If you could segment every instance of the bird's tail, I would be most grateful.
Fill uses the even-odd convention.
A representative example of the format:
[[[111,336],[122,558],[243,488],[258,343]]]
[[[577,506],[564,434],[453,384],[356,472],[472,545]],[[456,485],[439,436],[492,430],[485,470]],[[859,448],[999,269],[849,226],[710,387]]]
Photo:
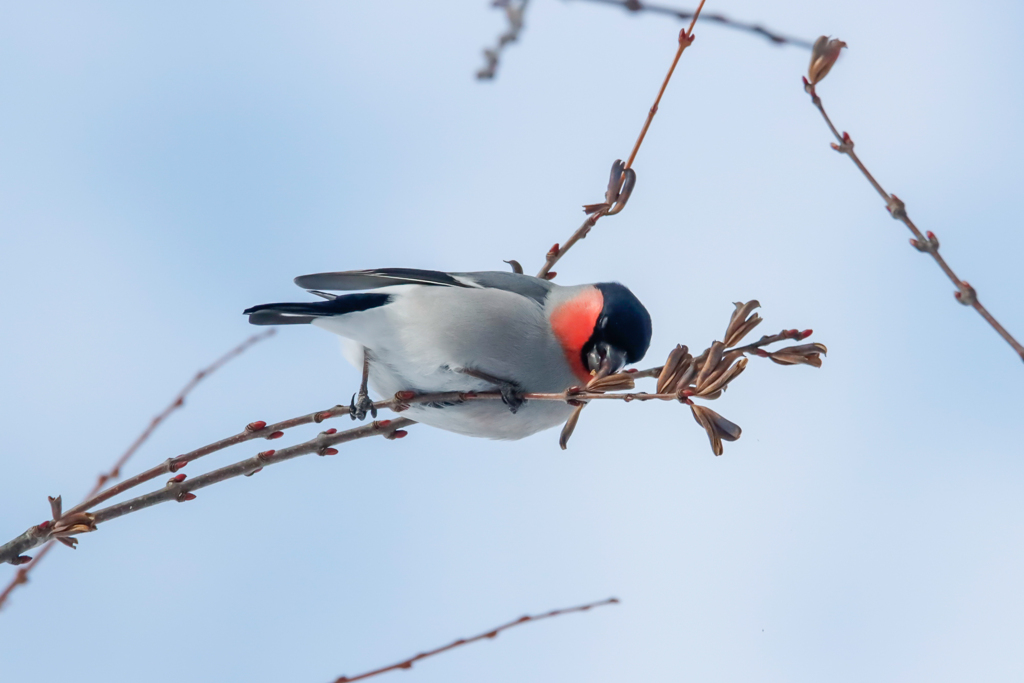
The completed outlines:
[[[325,301],[320,301],[297,303],[278,303],[258,305],[245,310],[244,314],[249,316],[249,323],[258,325],[308,324],[318,318],[333,317],[366,310],[386,305],[391,299],[391,295],[376,293],[358,293],[346,295],[337,296]]]

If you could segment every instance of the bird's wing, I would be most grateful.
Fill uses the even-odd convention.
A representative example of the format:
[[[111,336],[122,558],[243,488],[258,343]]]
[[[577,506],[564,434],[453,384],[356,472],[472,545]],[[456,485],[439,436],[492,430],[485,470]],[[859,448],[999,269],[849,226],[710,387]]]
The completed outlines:
[[[369,270],[322,273],[296,277],[294,281],[299,287],[309,290],[350,291],[373,289],[397,285],[415,285],[499,289],[518,294],[542,304],[553,285],[547,281],[521,274],[493,271],[465,273],[447,273],[438,271],[402,268],[383,268]]]
[[[320,273],[300,276],[294,279],[295,284],[308,290],[351,291],[374,289],[389,286],[411,284],[457,287],[467,287],[474,286],[457,280],[450,274],[438,271],[401,268],[383,268],[368,270]]]

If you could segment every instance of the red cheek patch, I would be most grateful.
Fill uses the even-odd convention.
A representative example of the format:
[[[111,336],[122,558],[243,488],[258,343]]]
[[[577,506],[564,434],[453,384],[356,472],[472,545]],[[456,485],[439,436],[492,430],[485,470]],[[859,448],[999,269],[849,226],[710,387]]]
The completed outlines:
[[[581,357],[582,348],[593,334],[598,318],[604,306],[603,296],[598,288],[588,288],[574,298],[561,304],[551,312],[550,320],[553,332],[558,340],[575,375],[583,382],[589,381],[591,377],[589,372],[583,364]]]

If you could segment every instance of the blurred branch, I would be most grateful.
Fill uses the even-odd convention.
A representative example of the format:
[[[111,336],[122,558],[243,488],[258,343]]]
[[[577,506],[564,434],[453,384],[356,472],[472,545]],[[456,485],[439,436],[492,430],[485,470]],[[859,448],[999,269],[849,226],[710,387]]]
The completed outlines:
[[[516,620],[506,623],[491,630],[466,639],[459,639],[439,648],[421,653],[395,664],[370,671],[352,677],[342,676],[336,679],[333,683],[350,683],[382,674],[391,671],[402,669],[409,669],[417,662],[453,649],[485,639],[493,639],[501,632],[525,623],[538,621],[576,612],[584,612],[597,607],[619,603],[618,598],[613,598],[574,607],[554,610],[538,615],[525,615]]]
[[[841,41],[823,36],[818,39],[813,49],[808,75],[803,80],[805,90],[837,141],[830,144],[834,150],[849,157],[883,200],[892,217],[903,222],[913,235],[909,243],[920,252],[929,254],[958,290],[953,295],[962,305],[973,307],[1024,361],[1024,348],[992,315],[979,301],[976,290],[968,283],[957,276],[939,252],[939,240],[933,232],[929,231],[923,234],[909,217],[904,202],[895,195],[887,193],[866,167],[854,150],[854,143],[847,132],[840,133],[826,112],[821,99],[816,92],[816,86],[829,72],[846,44]]]
[[[624,209],[636,182],[636,174],[631,167],[643,142],[678,63],[685,49],[691,45],[694,39],[693,28],[706,1],[702,0],[694,13],[688,28],[680,31],[678,35],[678,46],[674,57],[627,160],[624,165],[619,159],[612,166],[611,175],[603,203],[583,206],[588,217],[566,242],[561,245],[557,243],[547,252],[544,264],[536,277],[551,280],[558,274],[550,270],[565,254],[570,248],[587,235],[601,217],[607,215],[615,215]]]
[[[789,44],[808,49],[812,46],[811,42],[803,39],[784,35],[768,29],[759,24],[740,21],[732,19],[721,14],[705,14],[701,17],[702,21],[713,22],[729,28],[755,34],[763,37],[777,45]],[[585,0],[591,2],[618,6],[632,13],[647,12],[672,16],[681,20],[690,20],[696,12],[634,0]]]
[[[529,0],[494,0],[492,6],[504,8],[508,24],[507,29],[499,36],[494,47],[484,49],[483,53],[485,60],[485,65],[476,74],[477,79],[484,80],[489,80],[495,77],[501,54],[508,44],[516,41],[523,27],[523,18]]]
[[[198,384],[221,367],[257,343],[274,335],[277,330],[271,329],[250,337],[198,372],[178,393],[166,408],[153,418],[145,429],[116,461],[109,471],[99,475],[92,489],[86,496],[86,500],[95,497],[107,482],[118,479],[122,468],[153,433],[171,414],[183,406],[186,398]],[[27,583],[29,574],[42,560],[56,542],[51,539],[37,555],[34,561],[19,568],[15,576],[0,594],[0,610],[12,592],[20,585]]]

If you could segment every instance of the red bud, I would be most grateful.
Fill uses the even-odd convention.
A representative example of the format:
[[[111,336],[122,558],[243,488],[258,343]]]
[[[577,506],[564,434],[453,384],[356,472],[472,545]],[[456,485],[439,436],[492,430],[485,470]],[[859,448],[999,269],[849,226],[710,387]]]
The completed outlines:
[[[556,254],[558,253],[560,249],[560,245],[559,243],[555,243],[551,248],[548,253],[549,255],[552,254]]]
[[[257,454],[257,457],[262,460],[267,460],[271,458],[276,452],[275,450],[267,450]]]
[[[552,272],[548,272],[545,276],[545,279],[548,280],[554,279],[557,275],[558,273],[554,271],[550,271]]]
[[[396,398],[402,400],[406,400],[414,398],[416,394],[412,391],[400,391],[396,393]]]
[[[635,373],[639,371],[635,368],[629,368],[627,369],[626,369],[622,372],[629,373]]]
[[[246,425],[246,431],[251,432],[259,431],[265,428],[267,424],[265,421],[255,421]]]
[[[325,455],[335,455],[339,452],[338,449],[334,448],[326,448],[322,450],[322,454]]]
[[[169,480],[169,482],[180,483],[184,481],[187,477],[187,475],[183,473],[176,475]]]
[[[388,427],[391,423],[391,420],[382,420],[377,423],[377,424],[379,428],[384,428]]]
[[[188,492],[183,492],[178,494],[177,499],[178,502],[184,502],[193,500],[197,497],[195,494]]]
[[[930,231],[926,231],[926,235],[929,240],[933,240],[936,239],[934,232]]]
[[[269,441],[270,440],[281,438],[284,435],[284,431],[277,431],[272,433],[266,437]]]
[[[800,334],[799,339],[805,339],[812,335],[814,330],[810,329],[805,329],[807,330],[803,330]]]
[[[264,468],[260,467],[259,467],[250,472],[245,474],[244,476],[249,477],[259,472]]]
[[[336,428],[330,428],[323,433],[329,435],[334,434],[338,431],[337,430]]]
[[[169,466],[169,472],[175,472],[188,464],[188,461],[172,461]]]
[[[394,439],[398,439],[403,438],[409,433],[407,431],[403,430],[396,430],[392,435],[393,440]]]
[[[37,528],[41,531],[45,531],[49,529],[52,523],[50,520],[47,520],[39,524]]]

